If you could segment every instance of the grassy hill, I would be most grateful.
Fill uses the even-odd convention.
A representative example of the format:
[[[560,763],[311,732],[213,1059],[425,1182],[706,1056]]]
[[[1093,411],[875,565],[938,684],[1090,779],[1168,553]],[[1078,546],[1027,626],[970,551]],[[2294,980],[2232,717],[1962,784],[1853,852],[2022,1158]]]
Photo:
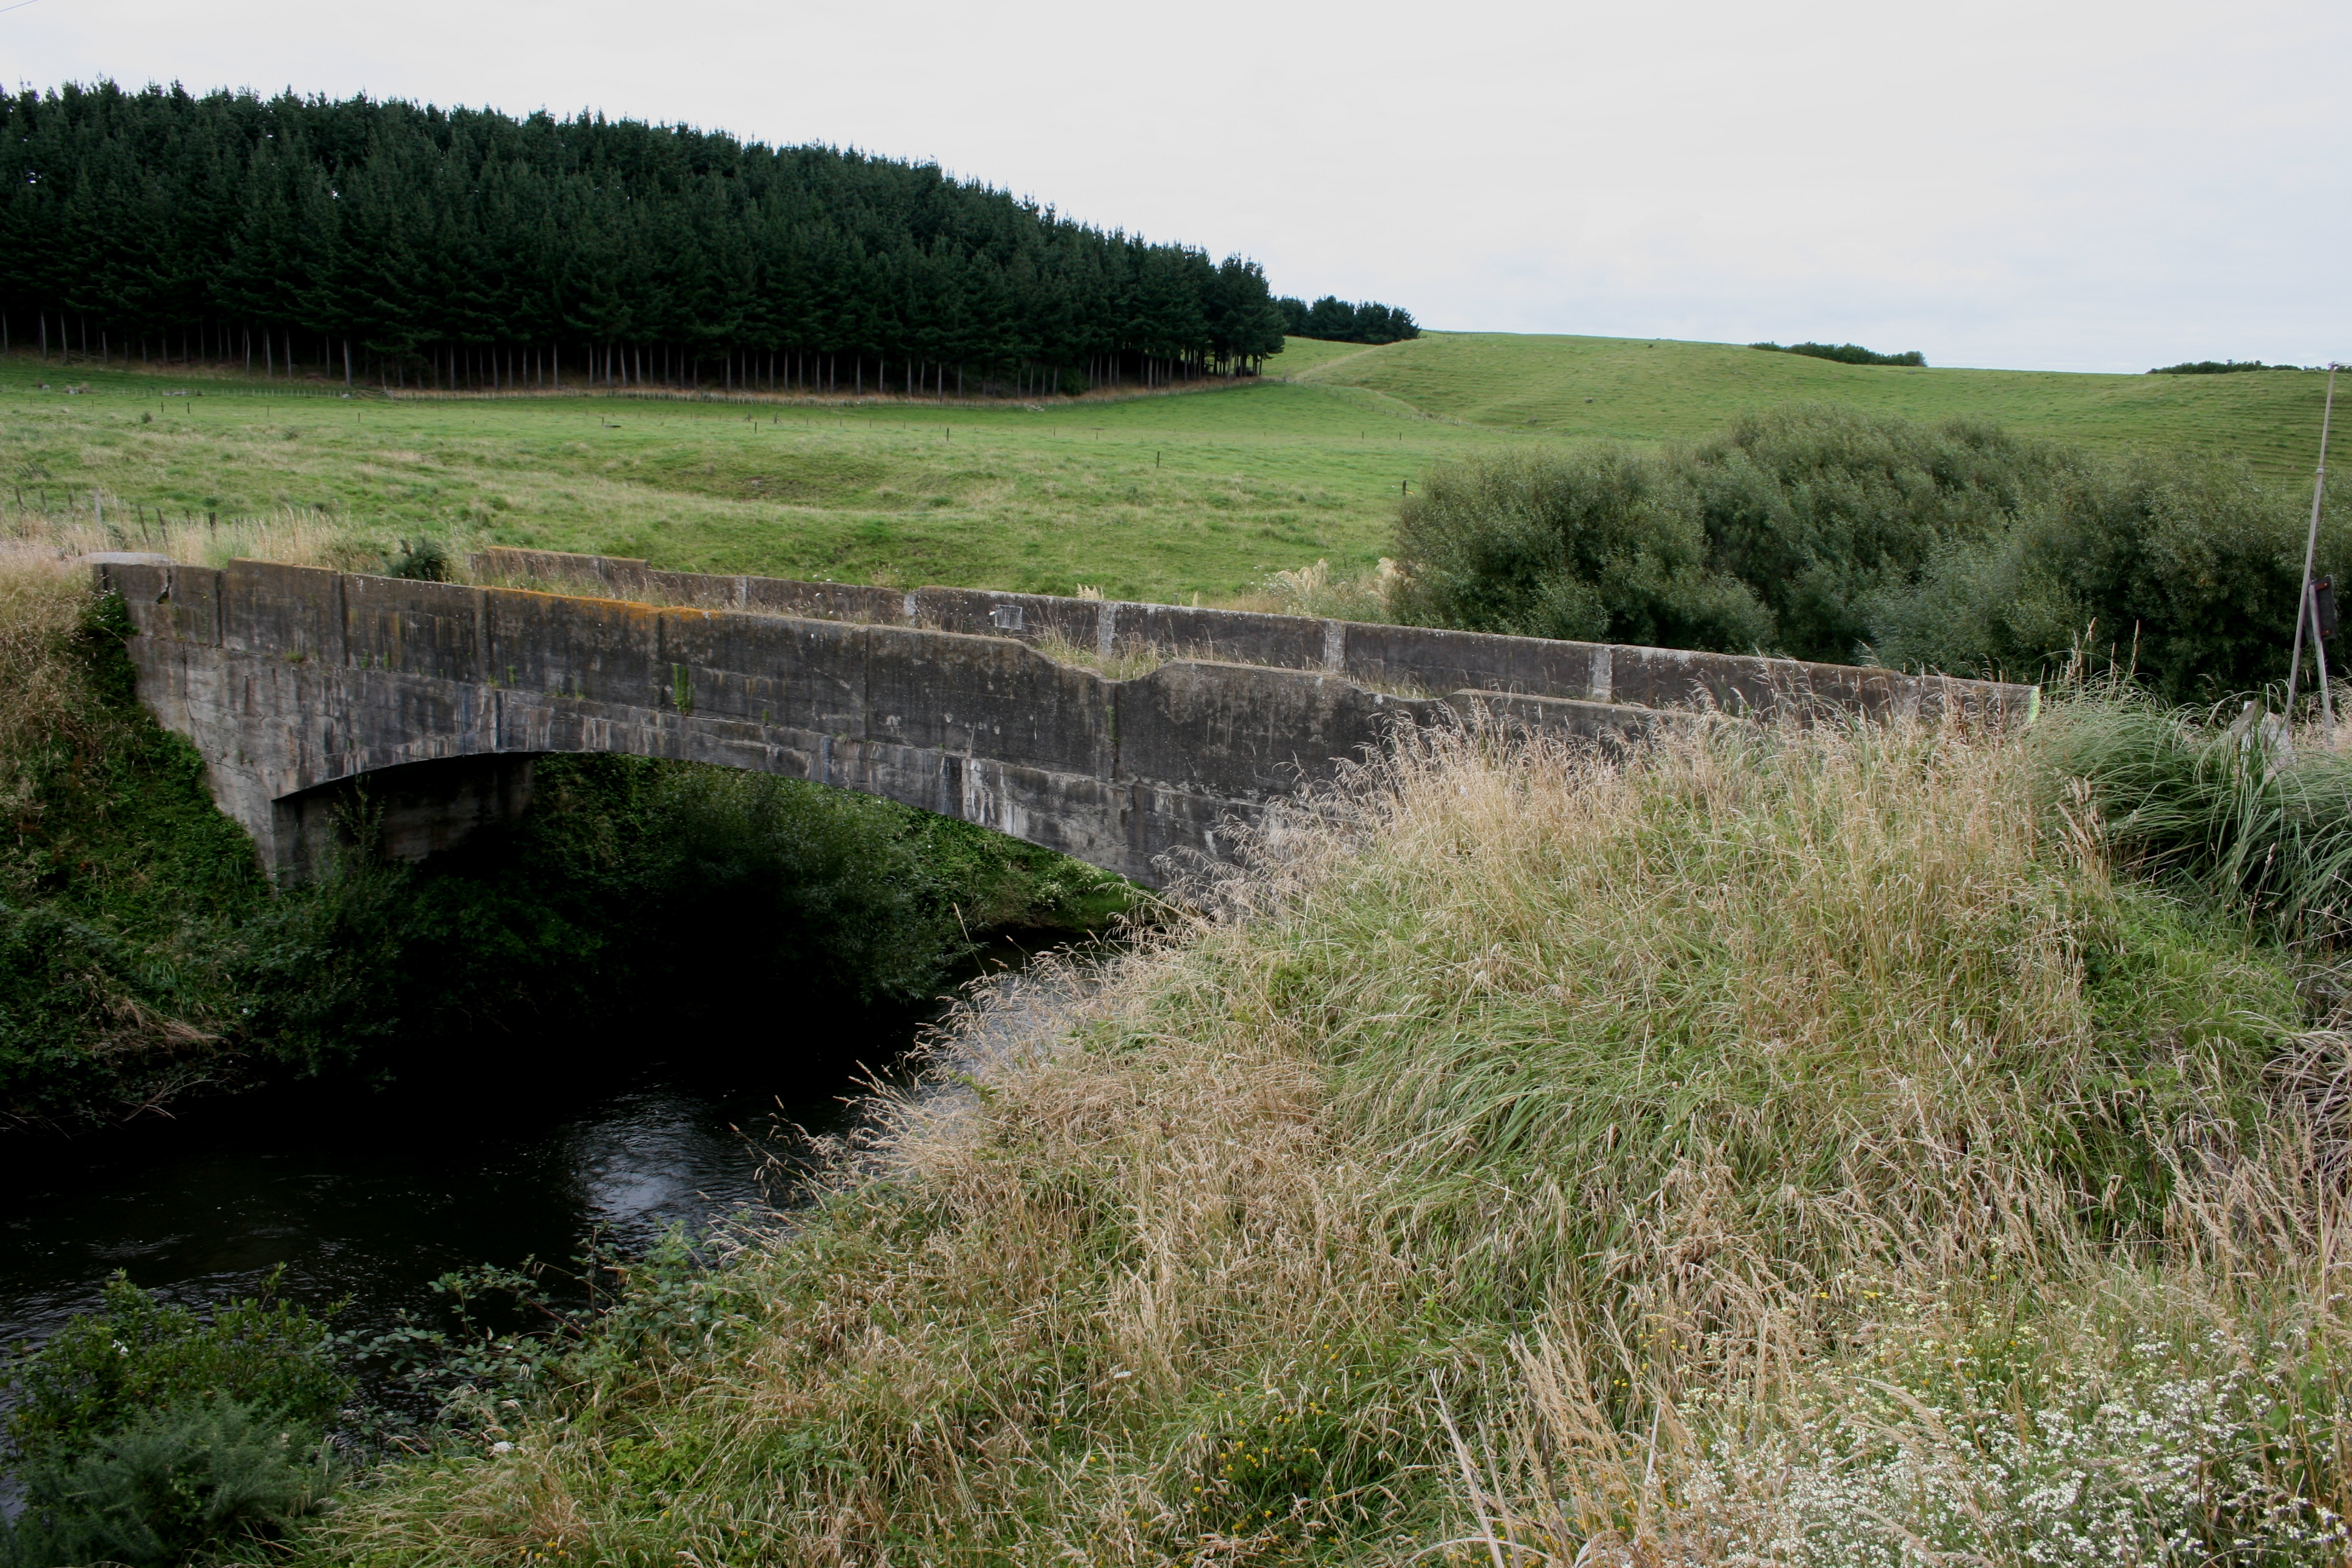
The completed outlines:
[[[1120,597],[1247,601],[1272,574],[1325,559],[1344,574],[1390,551],[1397,496],[1437,461],[1487,449],[1592,436],[1649,443],[1705,436],[1740,413],[1793,401],[1832,401],[1917,418],[1972,415],[2113,450],[2179,445],[2237,451],[2274,475],[2308,471],[2325,378],[2297,372],[2169,378],[1860,367],[1727,345],[1502,334],[1435,334],[1383,348],[1293,340],[1275,379],[1205,394],[988,407],[895,403],[740,405],[572,396],[394,401],[194,372],[159,375],[44,364],[21,352],[0,364],[0,500],[29,519],[94,515],[93,489],[121,543],[155,518],[303,516],[385,547],[417,532],[649,557],[667,566],[908,584],[936,583],[1067,593],[1087,584]]]
[[[1748,410],[1790,402],[1831,402],[1922,420],[1969,416],[2112,451],[2185,447],[2235,452],[2266,470],[2308,472],[2314,464],[2326,376],[2292,370],[2200,377],[1851,365],[1738,346],[1665,341],[1480,333],[1440,333],[1367,351],[1350,345],[1318,344],[1311,358],[1274,362],[1307,385],[1356,388],[1429,415],[1474,426],[1640,441],[1698,437]]]

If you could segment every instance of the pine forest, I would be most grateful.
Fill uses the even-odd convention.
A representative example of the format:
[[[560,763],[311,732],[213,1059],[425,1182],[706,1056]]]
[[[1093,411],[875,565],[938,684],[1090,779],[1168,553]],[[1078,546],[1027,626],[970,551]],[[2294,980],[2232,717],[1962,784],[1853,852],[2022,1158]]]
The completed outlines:
[[[378,101],[99,85],[0,98],[12,168],[0,206],[0,342],[115,363],[205,363],[386,388],[468,390],[594,386],[1020,397],[1255,374],[1282,343],[1285,321],[1256,263],[1089,226],[941,169],[821,146],[776,148],[685,128],[584,115],[571,119]]]

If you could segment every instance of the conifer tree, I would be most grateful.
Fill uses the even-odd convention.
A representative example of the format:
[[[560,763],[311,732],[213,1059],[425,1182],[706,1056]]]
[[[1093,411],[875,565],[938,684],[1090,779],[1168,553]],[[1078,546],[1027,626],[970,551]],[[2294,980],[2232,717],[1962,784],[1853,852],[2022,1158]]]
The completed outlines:
[[[1092,228],[938,169],[820,146],[774,148],[678,126],[436,108],[401,101],[121,89],[103,82],[0,98],[8,178],[0,203],[0,306],[13,340],[108,342],[114,355],[241,361],[249,343],[257,374],[298,373],[386,384],[503,388],[545,374],[629,384],[809,386],[827,368],[843,386],[887,384],[928,395],[1035,394],[1074,375],[1098,384],[1250,373],[1281,348],[1284,322],[1256,263]]]

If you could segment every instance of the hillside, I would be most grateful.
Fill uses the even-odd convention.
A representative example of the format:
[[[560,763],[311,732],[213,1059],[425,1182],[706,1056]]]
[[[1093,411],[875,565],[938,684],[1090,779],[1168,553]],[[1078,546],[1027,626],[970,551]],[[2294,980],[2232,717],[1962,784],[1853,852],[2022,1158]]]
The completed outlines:
[[[341,397],[337,383],[286,384],[180,367],[154,374],[43,362],[21,348],[0,363],[0,418],[8,465],[0,499],[31,519],[93,516],[91,489],[100,491],[111,542],[129,542],[154,520],[295,518],[354,538],[362,555],[418,534],[652,558],[662,566],[904,584],[932,583],[1069,594],[1085,584],[1123,598],[1218,603],[1263,597],[1269,575],[1325,561],[1344,575],[1392,553],[1398,497],[1439,461],[1585,436],[1648,442],[1705,436],[1739,414],[1793,401],[1832,401],[1923,417],[1972,415],[2113,450],[2172,444],[2242,452],[2275,478],[2307,473],[2325,378],[2294,372],[2189,378],[1856,367],[1724,345],[1444,333],[1381,348],[1292,339],[1266,378],[1199,394],[988,404],[871,399],[713,401],[577,395]]]
[[[1433,416],[1487,427],[1640,441],[1699,437],[1752,409],[1790,402],[1827,402],[1925,421],[1970,416],[2110,451],[2179,447],[2234,453],[2272,472],[2311,470],[2326,379],[2316,373],[2284,371],[2231,375],[2167,376],[1851,365],[1738,346],[1668,341],[1491,333],[1432,333],[1370,351],[1349,344],[1317,344],[1307,356],[1285,353],[1272,366],[1307,384],[1363,389]]]
[[[1439,459],[1497,437],[1363,409],[1367,395],[1265,383],[1226,393],[989,407],[879,402],[732,404],[569,396],[502,400],[295,397],[217,379],[75,372],[40,393],[22,353],[0,374],[0,416],[8,457],[0,499],[32,512],[91,519],[94,485],[117,543],[136,537],[141,519],[291,516],[389,544],[415,533],[652,558],[666,566],[909,585],[925,583],[1070,593],[1084,583],[1129,598],[1219,600],[1253,592],[1268,574],[1328,557],[1335,564],[1367,565],[1386,549],[1400,487]]]

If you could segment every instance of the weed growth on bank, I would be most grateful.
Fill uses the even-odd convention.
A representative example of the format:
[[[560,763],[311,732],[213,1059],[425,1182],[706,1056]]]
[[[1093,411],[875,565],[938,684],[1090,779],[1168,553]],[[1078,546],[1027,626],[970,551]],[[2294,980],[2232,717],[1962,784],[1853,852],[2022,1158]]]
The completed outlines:
[[[725,1333],[572,1369],[502,1454],[456,1452],[384,1478],[312,1539],[317,1555],[373,1563],[478,1560],[551,1549],[604,1562],[1394,1562],[1438,1551],[1553,1563],[1911,1561],[1945,1551],[2000,1562],[2302,1557],[2333,1552],[2344,1506],[2342,1205],[2315,1173],[2323,1135],[2264,1077],[2311,1045],[2288,963],[2230,910],[2176,899],[2042,811],[2032,745],[1949,730],[1765,731],[1728,726],[1662,742],[1630,764],[1472,730],[1413,739],[1338,793],[1276,816],[1244,868],[1195,881],[1172,923],[1126,954],[980,997],[922,1091],[900,1097],[801,1222],[704,1282]]]
[[[23,1486],[23,1514],[0,1525],[0,1563],[10,1568],[41,1568],[102,1561],[161,1567],[265,1540],[320,1504],[332,1489],[340,1468],[322,1440],[353,1386],[338,1364],[327,1324],[298,1306],[274,1300],[275,1275],[258,1298],[231,1302],[204,1315],[162,1301],[118,1275],[107,1285],[100,1312],[71,1320],[43,1346],[0,1360],[0,1377],[13,1398],[4,1432],[15,1478]]]

